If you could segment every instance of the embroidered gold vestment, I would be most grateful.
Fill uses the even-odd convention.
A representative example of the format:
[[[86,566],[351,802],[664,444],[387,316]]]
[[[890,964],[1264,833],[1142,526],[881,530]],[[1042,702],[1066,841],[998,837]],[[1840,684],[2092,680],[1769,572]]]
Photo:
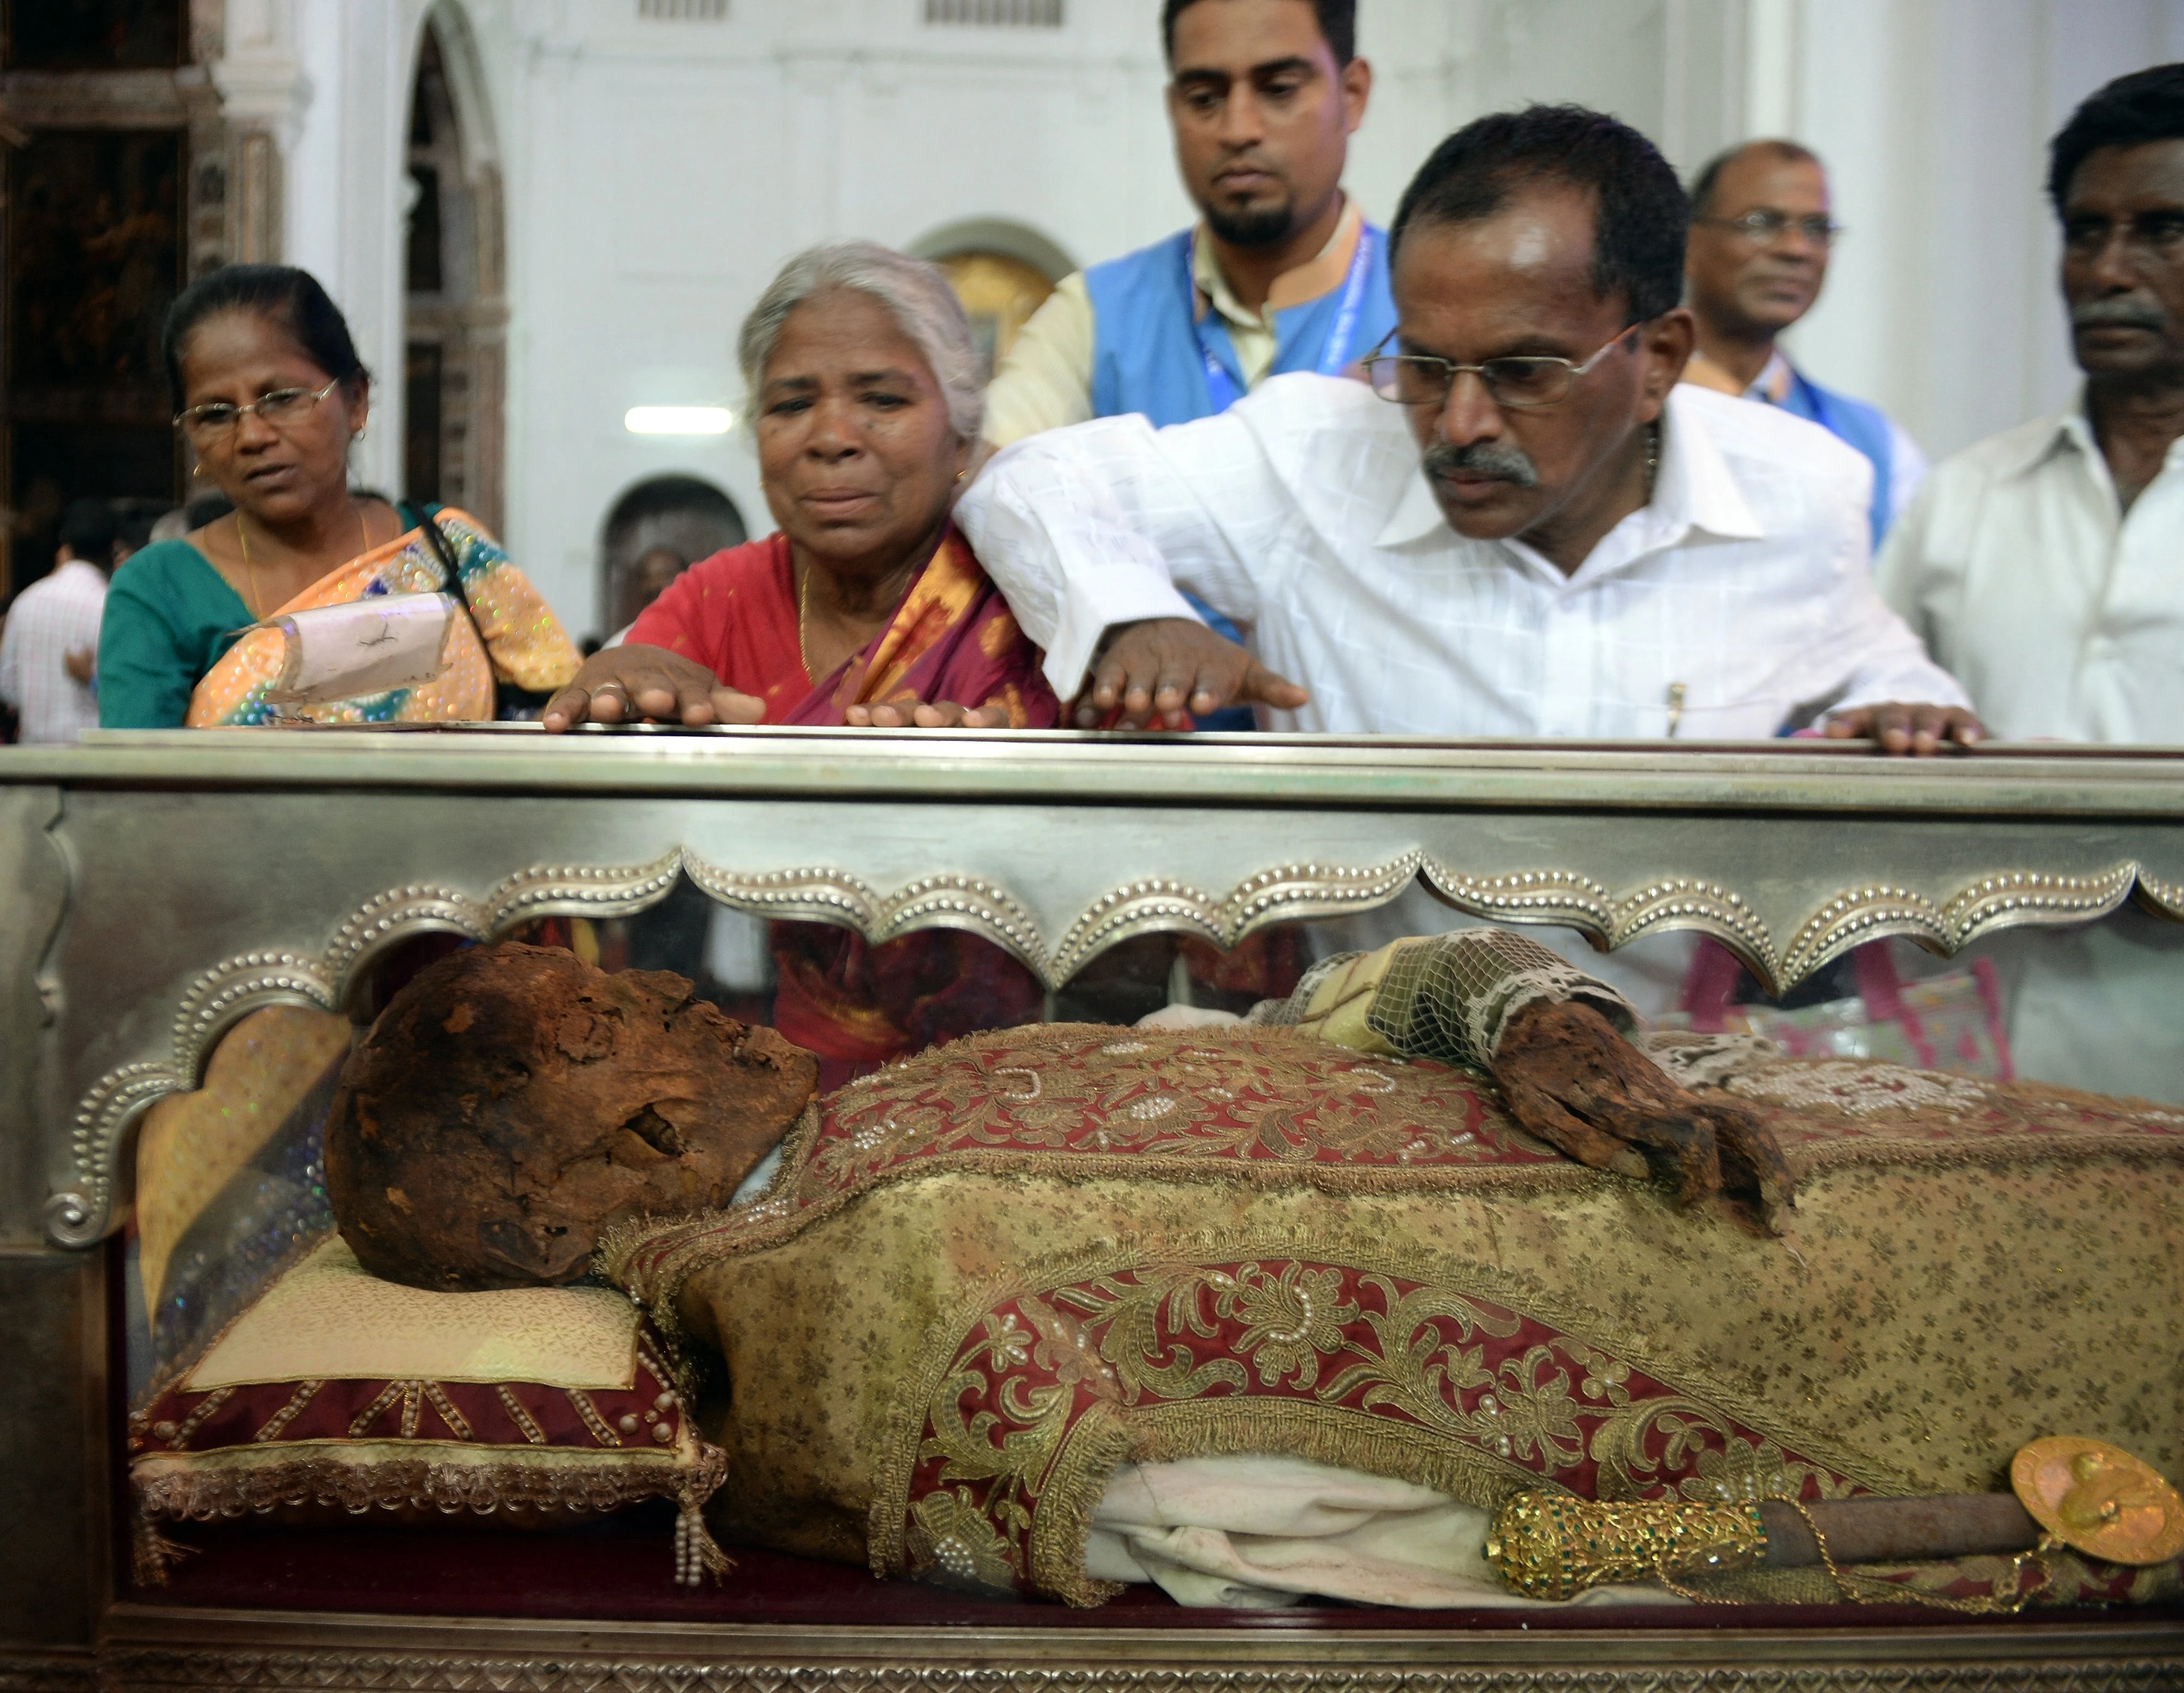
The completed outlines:
[[[1098,1602],[1083,1562],[1086,1524],[1117,1462],[1238,1452],[1282,1452],[1422,1484],[1490,1509],[1514,1489],[1546,1484],[1589,1497],[1713,1500],[1996,1490],[2020,1444],[2057,1431],[2115,1441],[2175,1475],[2184,1451],[2184,1115],[2032,1084],[1991,1084],[1855,1060],[1751,1061],[1725,1081],[1770,1127],[1797,1176],[1797,1206],[1774,1239],[1713,1206],[1679,1211],[1651,1184],[1572,1165],[1514,1127],[1488,1082],[1446,1064],[1350,1050],[1284,1027],[1170,1033],[1056,1025],[982,1035],[916,1058],[818,1101],[787,1145],[779,1173],[756,1204],[626,1230],[602,1252],[606,1269],[669,1329],[725,1362],[726,1395],[709,1432],[729,1456],[712,1515],[728,1536],[898,1573]],[[2075,1591],[2125,1598],[2148,1578],[2095,1569]]]

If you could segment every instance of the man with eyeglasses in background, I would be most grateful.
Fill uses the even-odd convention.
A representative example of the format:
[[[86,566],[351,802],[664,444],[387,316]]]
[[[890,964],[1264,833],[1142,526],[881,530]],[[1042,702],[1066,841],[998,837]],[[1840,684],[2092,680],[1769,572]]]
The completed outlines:
[[[1964,684],[1997,733],[2013,739],[2184,743],[2184,64],[2169,64],[2119,78],[2088,97],[2053,141],[2047,188],[2062,226],[2060,283],[2083,387],[2065,407],[1969,447],[1936,467],[1889,539],[1875,572],[1880,590]],[[2176,1014],[2184,931],[2126,908],[2099,927],[2015,937],[2009,1035],[2020,1071],[2068,1084],[2184,1102],[2184,1018]]]
[[[1813,309],[1825,284],[1832,245],[1842,231],[1832,219],[1828,178],[1818,156],[1794,141],[1762,138],[1717,156],[1700,174],[1691,191],[1692,217],[1685,266],[1697,342],[1682,380],[1722,393],[1773,404],[1825,428],[1864,455],[1875,469],[1870,526],[1875,548],[1926,471],[1925,458],[1912,438],[1877,407],[1824,387],[1797,368],[1777,343],[1778,337]]]

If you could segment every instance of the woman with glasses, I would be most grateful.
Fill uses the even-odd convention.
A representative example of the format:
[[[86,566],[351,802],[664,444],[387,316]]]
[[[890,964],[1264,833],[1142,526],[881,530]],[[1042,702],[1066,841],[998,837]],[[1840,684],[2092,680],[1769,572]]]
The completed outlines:
[[[100,721],[104,727],[237,727],[268,721],[286,648],[273,618],[382,595],[448,592],[465,610],[450,633],[446,668],[432,682],[304,710],[315,721],[464,721],[493,718],[501,688],[548,693],[574,677],[580,659],[551,611],[477,521],[457,510],[409,508],[351,492],[348,448],[366,426],[371,385],[341,314],[313,276],[292,266],[237,265],[218,270],[185,290],[169,313],[162,342],[180,432],[201,476],[234,504],[232,514],[135,554],[115,576],[107,601],[99,648]]]

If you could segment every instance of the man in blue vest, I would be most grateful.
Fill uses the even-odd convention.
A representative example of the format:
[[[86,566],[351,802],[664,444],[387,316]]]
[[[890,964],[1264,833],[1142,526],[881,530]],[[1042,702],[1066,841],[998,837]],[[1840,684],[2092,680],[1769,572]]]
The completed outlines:
[[[1816,154],[1791,141],[1758,139],[1723,154],[1705,168],[1692,188],[1692,225],[1685,256],[1690,306],[1696,322],[1696,348],[1683,376],[1685,381],[1774,404],[1827,429],[1871,461],[1875,479],[1870,518],[1875,547],[1908,502],[1927,464],[1917,444],[1878,408],[1821,387],[1794,366],[1776,345],[1777,337],[1812,309],[1823,287],[1837,226],[1832,221],[1826,174]]]
[[[1162,23],[1173,77],[1167,96],[1184,186],[1202,214],[1196,227],[1066,279],[1025,326],[989,390],[984,437],[995,445],[1096,417],[1140,412],[1158,426],[1217,414],[1273,374],[1301,370],[1335,373],[1370,353],[1394,325],[1384,232],[1369,226],[1340,188],[1348,136],[1362,123],[1370,92],[1371,69],[1354,51],[1356,0],[1165,0]]]
[[[1047,429],[1135,412],[1161,426],[1219,414],[1273,374],[1302,370],[1335,374],[1372,352],[1394,326],[1384,232],[1370,226],[1340,187],[1348,138],[1362,120],[1371,87],[1370,65],[1355,53],[1355,0],[1164,0],[1162,26],[1172,76],[1167,97],[1183,185],[1202,214],[1200,224],[1153,245],[1066,278],[1025,326],[988,390],[984,439],[996,448]],[[1201,729],[1253,728],[1250,712],[1234,708],[1200,721]],[[1240,639],[1236,625],[1201,607],[1221,634]]]

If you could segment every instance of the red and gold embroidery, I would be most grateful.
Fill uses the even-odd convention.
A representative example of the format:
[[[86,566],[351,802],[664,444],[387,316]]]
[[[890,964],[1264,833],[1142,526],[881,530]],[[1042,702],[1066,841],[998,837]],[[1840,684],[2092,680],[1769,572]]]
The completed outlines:
[[[1457,1289],[1335,1261],[1245,1257],[1184,1265],[1146,1263],[998,1297],[961,1329],[939,1379],[922,1384],[873,1512],[872,1557],[878,1573],[1054,1592],[1083,1603],[1105,1596],[1081,1576],[1083,1527],[1115,1462],[1271,1449],[1396,1474],[1483,1503],[1541,1479],[1587,1497],[1727,1500],[1783,1494],[1831,1498],[1859,1490],[1858,1482],[1617,1357],[1529,1316]]]

